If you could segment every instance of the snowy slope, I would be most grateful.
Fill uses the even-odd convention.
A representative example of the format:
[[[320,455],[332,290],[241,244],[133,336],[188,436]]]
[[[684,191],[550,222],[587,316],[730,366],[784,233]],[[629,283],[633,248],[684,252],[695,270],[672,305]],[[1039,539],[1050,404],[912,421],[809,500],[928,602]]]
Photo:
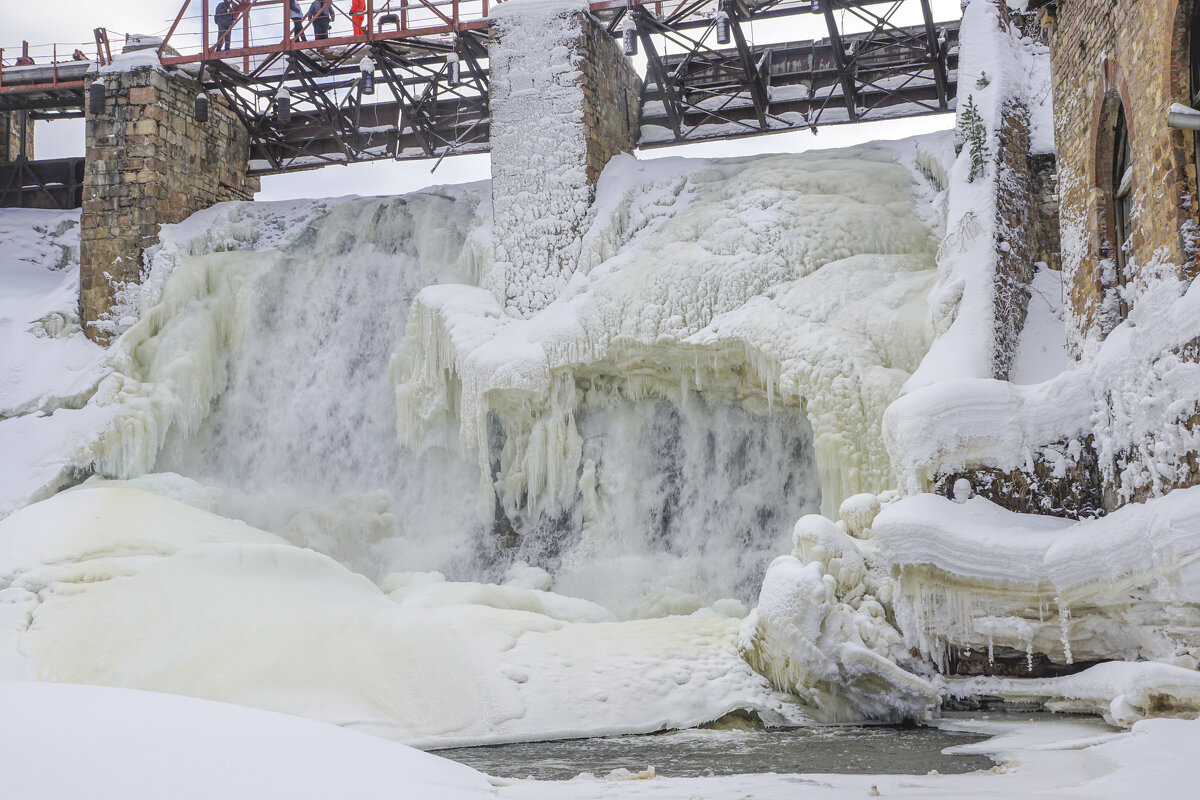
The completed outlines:
[[[349,797],[365,800],[404,797],[444,800],[473,800],[494,796],[486,776],[462,765],[391,742],[307,720],[236,706],[155,693],[61,684],[0,682],[0,751],[4,752],[0,786],[7,797],[40,797],[49,800],[84,797],[106,800],[145,798],[252,800],[273,797],[307,800]]]
[[[803,708],[776,692],[737,655],[738,620],[718,617],[678,617],[622,623],[573,623],[524,610],[509,610],[516,588],[494,592],[500,602],[422,607],[396,602],[369,580],[312,551],[291,546],[278,537],[164,497],[118,484],[89,483],[17,512],[0,523],[0,678],[98,684],[191,695],[305,716],[407,742],[436,746],[652,731],[700,724],[739,709],[756,713],[772,723],[803,722]]]

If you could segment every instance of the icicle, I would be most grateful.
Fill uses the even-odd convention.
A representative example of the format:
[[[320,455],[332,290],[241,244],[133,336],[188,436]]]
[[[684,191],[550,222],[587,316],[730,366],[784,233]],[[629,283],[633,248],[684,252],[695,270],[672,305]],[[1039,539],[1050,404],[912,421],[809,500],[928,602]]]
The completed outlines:
[[[994,667],[995,663],[994,650],[994,644],[992,632],[988,632],[988,661],[989,667]]]
[[[1027,644],[1026,653],[1027,672],[1032,673],[1033,671],[1033,642],[1031,638]]]
[[[1061,598],[1056,596],[1055,601],[1059,610],[1059,619],[1061,634],[1061,641],[1064,653],[1065,663],[1069,665],[1073,664],[1073,659],[1069,639],[1069,627],[1070,611],[1069,606],[1062,602]]]

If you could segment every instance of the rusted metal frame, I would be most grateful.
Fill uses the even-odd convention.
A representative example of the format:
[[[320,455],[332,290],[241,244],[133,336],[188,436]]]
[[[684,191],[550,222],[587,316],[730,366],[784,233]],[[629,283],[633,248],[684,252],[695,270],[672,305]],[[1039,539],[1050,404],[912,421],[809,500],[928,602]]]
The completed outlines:
[[[653,31],[662,36],[667,42],[685,50],[684,58],[672,65],[674,76],[678,79],[687,71],[691,70],[693,59],[700,59],[703,65],[698,70],[715,69],[725,73],[734,78],[740,78],[741,66],[729,66],[738,63],[736,54],[716,50],[703,43],[703,39],[694,39],[678,32],[658,20],[652,20]],[[711,21],[708,29],[713,27]]]
[[[396,140],[393,149],[393,158],[399,160],[406,113],[405,104],[408,94],[401,80],[399,80],[387,59],[395,55],[385,49],[381,48],[377,61],[387,80],[385,81],[391,91],[398,108]]]
[[[327,95],[310,75],[303,72],[297,72],[300,85],[308,87],[309,101],[314,107],[314,111],[327,125],[334,141],[341,150],[348,162],[351,157],[351,148],[342,134],[346,127],[343,109],[330,101]]]
[[[697,88],[693,91],[702,94],[707,94],[712,97],[719,97],[724,99],[723,103],[714,109],[705,108],[694,102],[686,99],[683,102],[687,109],[691,109],[694,113],[702,115],[702,120],[692,126],[684,135],[681,141],[687,141],[690,135],[703,126],[711,124],[708,120],[716,120],[722,123],[744,127],[748,130],[757,132],[768,128],[759,128],[744,121],[731,119],[721,114],[730,104],[740,96],[742,89],[732,94],[720,92],[716,92],[702,88]]]
[[[928,52],[939,96],[939,109],[947,112],[949,107],[948,77],[942,49],[937,36],[929,0],[920,0],[926,35]]]
[[[483,106],[485,110],[490,108],[488,97],[490,81],[484,79],[487,73],[479,62],[477,53],[472,51],[472,46],[483,47],[480,43],[476,42],[468,35],[463,35],[463,40],[465,44],[463,51],[463,57],[467,62],[476,89],[479,93]],[[486,58],[486,48],[483,48],[483,54]]]
[[[920,79],[920,74],[902,73],[891,73],[891,75],[906,74],[909,78],[899,86],[894,88],[886,87],[869,80],[861,80],[862,86],[873,88],[887,96],[891,96],[905,103],[915,104],[932,112],[942,110],[937,107],[930,105],[925,101],[919,100],[908,94],[903,93],[904,89],[914,81]],[[881,100],[864,109],[864,113],[869,112],[881,106]]]
[[[725,2],[725,6],[734,40],[750,91],[751,97],[760,126],[764,131],[768,128],[766,116],[769,110],[769,101],[762,75],[753,58],[740,25],[739,10],[733,2]]]
[[[97,60],[100,66],[106,66],[112,62],[111,47],[109,42],[106,28],[99,27],[94,29],[93,33],[97,49]]]
[[[432,126],[428,124],[428,117],[417,109],[417,100],[408,90],[403,81],[397,77],[390,61],[383,58],[380,63],[381,70],[387,75],[394,94],[398,91],[403,97],[403,101],[397,98],[401,103],[398,125],[397,158],[399,158],[399,140],[403,135],[406,117],[415,137],[427,156],[431,157],[435,154],[428,140],[428,133]]]
[[[173,22],[159,47],[157,52],[160,58],[161,58],[171,38],[175,32],[192,0],[186,0]],[[207,28],[207,18],[204,23]],[[100,30],[95,29],[94,33]],[[208,50],[206,45],[205,50]],[[99,45],[99,38],[97,42]]]
[[[639,8],[634,14],[638,35],[642,42],[647,60],[648,69],[653,77],[663,104],[668,123],[677,141],[682,141],[681,118],[678,107],[681,98],[667,82],[665,68],[654,45],[648,23],[653,20],[643,8]],[[642,95],[642,105],[644,105],[648,94],[646,90],[647,84],[643,84]]]
[[[914,42],[914,51],[924,52],[926,48],[920,41],[919,34],[896,25],[890,20],[906,0],[890,0],[891,5],[883,17],[862,7],[846,7],[847,11],[854,17],[872,26],[871,30],[855,39],[855,58],[873,52],[872,46],[878,44],[882,46],[900,46],[898,42],[879,43],[877,36],[886,31],[899,34],[902,40]]]
[[[857,121],[856,102],[854,80],[850,72],[851,66],[847,61],[844,44],[839,27],[835,18],[833,8],[836,0],[822,0],[822,11],[827,24],[832,52],[839,81],[842,86],[845,102],[850,122]]]
[[[615,10],[614,14],[605,27],[606,33],[611,37],[615,38],[621,36],[621,23],[628,12],[628,7],[623,7]]]
[[[56,85],[52,83],[30,84],[23,84],[0,86],[0,96],[7,95],[27,95],[42,94],[53,95],[57,93],[67,91],[80,90],[84,89],[84,82],[80,81],[61,82]]]
[[[695,0],[689,4],[685,2],[681,2],[674,12],[663,17],[661,21],[666,24],[681,21],[690,17],[700,9],[708,5],[711,0]]]
[[[42,193],[59,210],[65,210],[62,205],[46,186],[46,176],[42,174],[33,168],[30,161],[23,156],[23,149],[14,163],[16,174],[26,173],[34,186],[34,194]],[[28,192],[23,185],[17,191],[19,198]],[[64,185],[64,189],[68,188]]]
[[[217,89],[222,95],[231,109],[250,135],[252,144],[273,133],[258,108],[250,104],[238,89],[237,83],[243,83],[242,88],[250,88],[243,84],[246,78],[220,60],[208,63],[208,68],[215,76],[210,86]],[[283,169],[282,163],[269,148],[259,146],[274,169]]]
[[[457,10],[456,5],[452,16],[447,16],[435,5],[426,0],[418,0],[419,4],[432,12],[444,22],[449,25],[457,24],[458,20],[457,15]]]

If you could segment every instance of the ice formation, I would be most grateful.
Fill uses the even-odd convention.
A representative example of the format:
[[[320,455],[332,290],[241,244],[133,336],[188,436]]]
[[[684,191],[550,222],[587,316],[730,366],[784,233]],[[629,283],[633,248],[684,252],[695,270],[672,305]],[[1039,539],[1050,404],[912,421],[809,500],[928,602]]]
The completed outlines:
[[[576,40],[581,34],[579,15],[589,8],[584,0],[510,0],[491,9],[489,59],[493,72],[489,93],[491,106],[490,135],[495,228],[509,232],[495,240],[495,254],[483,283],[497,293],[506,312],[526,317],[548,306],[566,284],[578,261],[581,236],[587,225],[592,192],[586,177],[586,142]]]
[[[896,616],[909,644],[944,665],[949,649],[983,651],[1000,647],[1045,654],[1059,664],[1114,659],[1158,661],[1194,669],[1200,661],[1200,576],[1195,567],[1200,549],[1200,527],[1195,520],[1200,488],[1175,491],[1145,504],[1129,505],[1103,518],[1078,521],[1009,512],[978,496],[960,504],[930,494],[907,498],[884,509],[872,527],[872,542],[899,577],[894,597]]]
[[[843,518],[838,525],[819,515],[804,516],[796,525],[794,554],[778,557],[768,570],[757,606],[742,624],[741,645],[744,657],[776,686],[799,696],[827,721],[879,720],[884,721],[927,720],[939,706],[937,687],[901,666],[914,662],[877,595],[891,595],[891,579],[866,561],[854,539],[869,532],[872,512],[880,509],[875,497],[858,495],[843,503]]]
[[[295,546],[272,534],[136,488],[93,481],[22,510],[0,522],[0,672],[5,678],[108,685],[184,694],[307,716],[398,740],[432,746],[640,732],[697,725],[740,710],[776,724],[804,722],[802,706],[776,692],[737,655],[738,620],[715,617],[679,617],[631,622],[569,622],[531,611],[510,609],[538,601],[567,609],[567,602],[534,589],[491,587],[509,608],[449,599],[450,605],[397,602],[366,578],[313,551]]]
[[[490,516],[494,481],[505,511],[553,516],[574,505],[591,480],[578,420],[592,410],[643,399],[718,404],[724,399],[763,416],[803,414],[812,426],[824,509],[861,489],[880,490],[894,482],[890,464],[876,433],[883,411],[923,354],[929,333],[922,304],[932,276],[929,231],[913,211],[915,183],[893,148],[879,147],[723,162],[617,160],[606,170],[599,187],[596,220],[585,237],[579,272],[556,301],[528,321],[507,316],[499,299],[485,289],[434,288],[419,294],[410,317],[408,334],[395,367],[401,434],[414,445],[456,417],[465,449],[479,453],[482,514]],[[504,442],[500,454],[490,444],[498,426]],[[875,223],[865,231],[859,223],[868,216]]]

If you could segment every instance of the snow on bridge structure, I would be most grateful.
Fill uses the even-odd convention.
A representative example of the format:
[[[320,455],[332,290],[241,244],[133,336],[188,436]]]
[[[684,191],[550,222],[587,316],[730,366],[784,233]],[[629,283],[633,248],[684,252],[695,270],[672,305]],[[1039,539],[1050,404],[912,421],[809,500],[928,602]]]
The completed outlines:
[[[234,3],[235,21],[225,44],[211,24],[217,0],[185,0],[164,38],[132,37],[114,58],[100,29],[94,60],[80,53],[0,58],[0,120],[28,132],[30,120],[86,115],[86,158],[52,168],[12,146],[0,153],[0,205],[83,205],[81,311],[90,335],[103,342],[115,329],[125,288],[142,280],[142,254],[156,239],[159,228],[218,201],[252,198],[262,175],[374,160],[439,159],[458,154],[492,151],[496,265],[487,279],[502,294],[511,313],[530,314],[545,305],[572,266],[595,182],[608,160],[624,150],[952,111],[956,92],[958,21],[935,22],[929,0],[506,0],[366,0],[363,13],[351,16],[342,0],[328,4],[334,13],[331,36],[317,40],[311,19],[294,27],[287,0],[242,0]]]

